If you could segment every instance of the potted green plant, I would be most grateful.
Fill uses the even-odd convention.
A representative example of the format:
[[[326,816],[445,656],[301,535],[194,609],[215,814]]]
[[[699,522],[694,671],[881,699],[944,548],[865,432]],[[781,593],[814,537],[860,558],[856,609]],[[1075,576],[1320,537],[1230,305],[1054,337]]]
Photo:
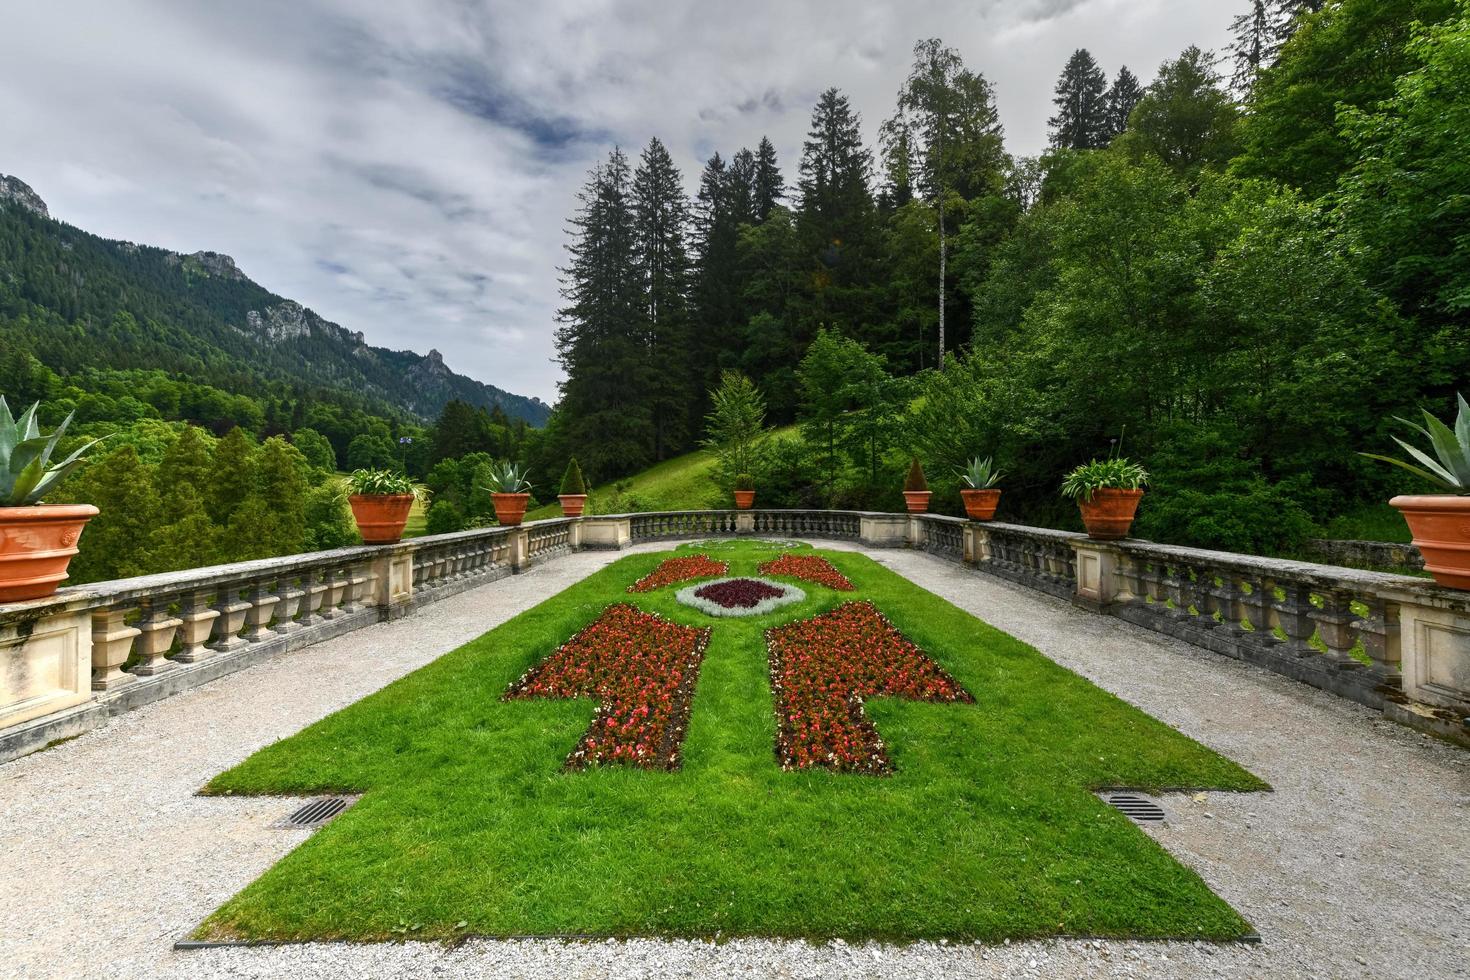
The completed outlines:
[[[926,512],[931,495],[923,469],[919,460],[916,455],[912,460],[905,482],[903,493],[908,511],[912,513],[921,513]]]
[[[755,494],[754,476],[749,473],[743,472],[735,476],[733,494],[737,509],[750,509],[753,505]]]
[[[1425,425],[1421,426],[1401,418],[1396,419],[1428,438],[1433,456],[1394,436],[1394,440],[1422,466],[1399,459],[1370,453],[1362,455],[1398,466],[1428,481],[1446,492],[1437,494],[1395,496],[1389,503],[1401,512],[1410,528],[1414,543],[1424,557],[1426,569],[1441,586],[1458,589],[1470,589],[1470,405],[1462,394],[1457,396],[1458,415],[1453,429],[1424,410]]]
[[[97,440],[85,444],[59,463],[51,464],[51,456],[72,418],[71,414],[48,436],[41,435],[36,418],[40,403],[33,404],[18,420],[13,417],[4,397],[0,395],[0,603],[43,598],[54,593],[67,576],[68,563],[78,552],[77,544],[86,523],[100,512],[92,504],[45,505],[41,498],[78,465]]]
[[[1002,492],[995,487],[1002,474],[993,467],[991,456],[981,460],[978,456],[971,459],[966,470],[958,472],[965,485],[960,491],[968,516],[975,521],[988,521],[993,519]]]
[[[573,518],[582,516],[587,498],[587,492],[584,479],[577,460],[573,457],[569,461],[562,479],[558,499],[564,516]]]
[[[498,524],[505,526],[517,526],[521,524],[530,499],[531,485],[527,479],[524,469],[508,461],[492,465],[488,485],[485,489],[490,493]]]
[[[1142,466],[1125,458],[1114,456],[1102,460],[1094,459],[1075,468],[1064,478],[1061,494],[1076,501],[1089,536],[1096,539],[1113,540],[1126,538],[1148,479],[1148,474]]]
[[[426,499],[427,491],[415,484],[406,474],[392,470],[374,469],[357,469],[346,478],[348,500],[364,544],[392,544],[401,539],[414,502]]]

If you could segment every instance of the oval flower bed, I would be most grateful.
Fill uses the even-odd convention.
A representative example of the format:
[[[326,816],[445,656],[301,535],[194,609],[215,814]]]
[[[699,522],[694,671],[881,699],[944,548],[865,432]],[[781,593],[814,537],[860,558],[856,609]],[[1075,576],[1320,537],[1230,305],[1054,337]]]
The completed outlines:
[[[680,751],[687,729],[693,693],[710,631],[679,625],[625,603],[608,606],[600,616],[516,681],[504,695],[503,700],[595,697],[599,703],[590,726],[565,762],[568,769],[614,763],[669,770],[680,768]]]
[[[813,555],[801,555],[786,553],[761,565],[758,570],[763,574],[784,576],[802,579],[840,591],[852,591],[854,587],[850,581],[825,558]]]
[[[825,614],[766,631],[770,675],[778,722],[776,753],[783,769],[823,767],[838,771],[883,775],[893,771],[878,730],[865,714],[863,700],[869,697],[896,697],[919,701],[975,703],[973,697],[868,602],[849,602]]]
[[[738,577],[721,579],[681,589],[674,595],[677,601],[713,616],[724,617],[737,617],[762,615],[782,606],[801,601],[806,598],[805,592],[797,587],[762,579]]]
[[[652,591],[675,583],[692,579],[724,575],[729,569],[728,563],[713,560],[706,555],[700,554],[691,556],[670,558],[664,561],[653,571],[629,587],[627,591],[633,593]]]

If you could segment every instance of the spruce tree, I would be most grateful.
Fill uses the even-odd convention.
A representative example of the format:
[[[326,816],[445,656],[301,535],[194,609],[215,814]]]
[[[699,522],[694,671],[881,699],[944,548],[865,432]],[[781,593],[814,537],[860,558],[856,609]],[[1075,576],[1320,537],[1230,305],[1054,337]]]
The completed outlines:
[[[255,488],[255,449],[242,429],[236,426],[217,442],[205,497],[206,507],[213,522],[218,525],[227,525],[235,512]]]
[[[749,149],[741,149],[734,154],[727,170],[727,178],[729,186],[728,197],[731,215],[736,226],[754,223],[758,218],[755,197],[755,183],[757,168],[755,156]]]
[[[1126,130],[1129,117],[1133,109],[1144,95],[1144,89],[1138,79],[1127,67],[1122,66],[1106,94],[1106,141],[1110,142]]]
[[[755,172],[753,195],[756,221],[765,221],[773,207],[778,206],[785,196],[785,186],[778,164],[775,148],[768,138],[763,136],[757,148],[755,156]]]
[[[646,351],[648,386],[643,395],[652,423],[652,457],[660,461],[687,448],[690,441],[689,326],[687,303],[690,269],[687,247],[689,209],[679,173],[663,144],[654,137],[643,152],[632,186],[635,227],[635,261],[643,292],[641,328]]]
[[[724,161],[717,152],[709,159],[702,173],[692,217],[695,273],[691,297],[696,327],[692,342],[693,356],[690,361],[691,384],[697,400],[692,413],[693,418],[702,419],[707,410],[707,393],[715,384],[721,369],[738,364],[741,348],[742,304],[737,261],[737,245],[739,230],[731,200],[731,181]]]
[[[561,270],[564,305],[559,312],[556,339],[559,358],[567,376],[560,386],[568,443],[596,481],[638,470],[650,462],[653,426],[648,407],[648,356],[643,330],[645,289],[639,275],[630,171],[626,156],[616,147],[605,162],[594,168],[578,198],[580,206],[570,221],[569,264]]]
[[[1234,68],[1231,80],[1231,88],[1242,96],[1248,93],[1259,71],[1273,61],[1277,52],[1280,33],[1279,19],[1277,15],[1280,5],[1272,0],[1250,0],[1249,9],[1234,18],[1231,25],[1232,40],[1230,52]]]
[[[1107,146],[1109,127],[1105,93],[1107,86],[1106,76],[1086,48],[1075,51],[1066,64],[1058,81],[1053,101],[1059,112],[1049,120],[1052,147],[1066,149],[1095,149]]]
[[[942,369],[946,340],[948,199],[952,194],[967,199],[1001,192],[1008,158],[1003,147],[1003,133],[990,84],[983,76],[966,69],[956,50],[944,47],[939,39],[926,39],[915,44],[913,68],[898,96],[897,112],[881,129],[895,197],[904,195],[906,186],[921,192],[936,210],[939,237],[937,298],[938,356],[935,363]]]

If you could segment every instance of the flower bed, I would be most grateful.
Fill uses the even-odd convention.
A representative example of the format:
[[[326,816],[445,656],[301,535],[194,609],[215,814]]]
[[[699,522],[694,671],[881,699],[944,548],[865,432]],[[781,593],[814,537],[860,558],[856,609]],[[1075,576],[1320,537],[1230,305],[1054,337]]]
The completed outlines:
[[[695,579],[724,575],[728,570],[728,563],[711,560],[707,555],[700,554],[691,556],[670,558],[661,563],[655,570],[629,587],[627,591],[634,593],[652,591],[679,582]]]
[[[783,769],[829,768],[837,771],[884,775],[893,769],[875,725],[865,715],[863,700],[870,697],[898,697],[917,701],[974,703],[973,697],[867,602],[850,602],[820,616],[765,631],[778,725],[776,754]]]
[[[840,591],[852,591],[854,587],[850,581],[825,558],[813,555],[801,555],[786,553],[759,566],[759,570],[762,574],[783,576],[802,579]]]
[[[626,764],[652,769],[679,769],[680,751],[687,729],[692,697],[710,630],[678,625],[624,603],[608,606],[600,616],[516,681],[505,694],[503,700],[594,697],[599,701],[592,723],[565,762],[568,769],[579,769],[595,764]]]
[[[679,590],[675,596],[677,601],[713,616],[724,617],[737,617],[761,615],[785,605],[801,601],[806,598],[805,592],[797,587],[762,579],[739,577],[719,579]]]

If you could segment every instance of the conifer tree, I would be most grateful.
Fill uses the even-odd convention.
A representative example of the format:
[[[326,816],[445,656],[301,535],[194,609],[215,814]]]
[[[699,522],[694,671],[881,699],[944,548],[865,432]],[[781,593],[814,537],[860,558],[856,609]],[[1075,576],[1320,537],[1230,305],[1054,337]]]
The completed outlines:
[[[707,411],[707,393],[714,385],[722,368],[734,366],[738,361],[741,343],[742,309],[736,253],[739,230],[731,200],[731,185],[727,165],[716,152],[707,162],[702,174],[692,216],[695,271],[691,298],[697,326],[692,345],[691,384],[698,400],[692,413],[693,418],[702,418]]]
[[[643,337],[646,350],[648,386],[643,394],[652,423],[652,457],[659,461],[686,448],[690,440],[689,324],[687,302],[690,268],[686,247],[689,213],[680,175],[664,145],[654,137],[643,152],[632,186],[635,227],[635,261],[643,292]],[[753,171],[753,160],[748,152],[745,156]]]
[[[1112,84],[1106,94],[1106,142],[1110,142],[1126,130],[1131,112],[1144,95],[1144,89],[1138,78],[1124,65],[1119,70]]]
[[[755,183],[757,168],[755,156],[749,149],[741,149],[734,154],[727,170],[727,178],[729,186],[728,197],[731,216],[737,228],[741,225],[754,223],[758,218],[755,197]]]
[[[765,221],[773,207],[778,206],[785,196],[785,186],[778,164],[775,148],[768,138],[763,136],[757,148],[755,156],[755,173],[753,185],[753,195],[756,221]]]
[[[206,507],[213,522],[218,525],[227,525],[235,512],[252,492],[255,485],[255,450],[242,428],[234,427],[216,445],[205,497]]]
[[[620,149],[614,148],[607,161],[594,168],[578,197],[579,207],[571,222],[570,262],[562,271],[562,295],[566,305],[559,311],[556,338],[559,357],[568,377],[561,385],[568,443],[595,480],[631,472],[649,464],[653,424],[647,406],[647,349],[642,329],[644,292],[636,258],[636,235],[629,163]]]
[[[883,140],[890,168],[910,168],[911,172],[900,175],[890,170],[895,189],[909,183],[935,206],[939,235],[938,262],[938,366],[942,367],[946,347],[947,249],[947,198],[951,195],[968,198],[1001,192],[1007,160],[1002,130],[991,87],[984,77],[965,68],[958,52],[931,38],[915,44],[913,68],[898,96],[897,113],[883,125]]]
[[[1086,48],[1075,51],[1066,64],[1058,81],[1053,101],[1059,112],[1049,120],[1052,147],[1066,149],[1096,149],[1108,145],[1108,104],[1105,96],[1107,85],[1106,76]]]
[[[1272,0],[1250,0],[1249,9],[1234,18],[1231,25],[1232,40],[1230,52],[1234,68],[1231,80],[1232,89],[1242,96],[1248,93],[1258,72],[1273,60],[1277,51],[1279,32],[1277,13],[1280,5]]]

